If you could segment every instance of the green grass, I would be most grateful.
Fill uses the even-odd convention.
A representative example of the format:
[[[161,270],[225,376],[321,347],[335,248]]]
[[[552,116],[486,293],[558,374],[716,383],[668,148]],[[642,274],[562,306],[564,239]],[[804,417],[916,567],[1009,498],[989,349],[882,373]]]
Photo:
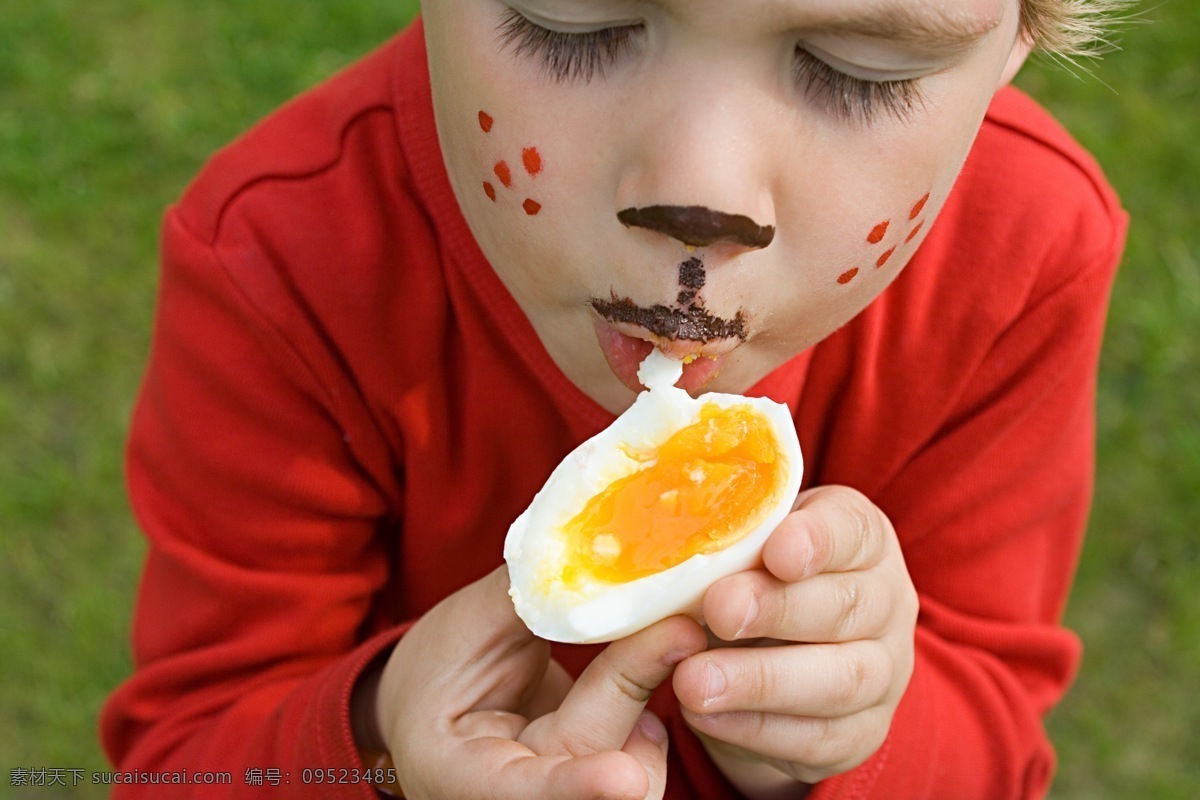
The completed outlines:
[[[210,154],[272,108],[385,40],[412,14],[412,2],[296,3],[285,0],[188,4],[150,0],[111,0],[92,4],[47,0],[6,6],[0,32],[0,554],[0,796],[9,796],[10,769],[18,767],[106,768],[95,731],[97,710],[107,694],[129,671],[129,617],[144,547],[125,505],[121,458],[128,415],[147,351],[156,280],[156,240],[160,214]],[[77,790],[29,789],[30,796],[100,797],[103,792]]]
[[[1193,3],[1171,2],[1149,7],[1123,37],[1125,49],[1097,64],[1095,77],[1078,79],[1057,69],[1030,70],[1020,83],[1049,105],[1103,165],[1133,216],[1128,251],[1114,291],[1101,371],[1097,491],[1089,535],[1067,619],[1085,640],[1085,660],[1076,687],[1051,718],[1050,729],[1061,758],[1056,798],[1183,798],[1200,796],[1200,759],[1196,758],[1196,736],[1200,726],[1200,536],[1200,342],[1200,239],[1196,222],[1200,215],[1199,85],[1195,57],[1200,41],[1200,7]]]
[[[413,4],[375,0],[338,5],[264,0],[191,4],[147,0],[45,1],[8,4],[0,31],[0,555],[0,795],[7,794],[12,767],[106,768],[94,735],[96,711],[110,689],[129,672],[128,620],[144,547],[125,505],[120,455],[130,407],[146,354],[156,277],[158,217],[208,155],[279,103],[372,48],[402,25]],[[1128,255],[1116,288],[1102,367],[1097,502],[1068,620],[1084,637],[1087,655],[1078,684],[1050,721],[1061,758],[1057,799],[1200,797],[1200,767],[1193,753],[1200,724],[1200,597],[1194,588],[1200,569],[1197,504],[1200,484],[1200,236],[1197,231],[1200,168],[1196,53],[1200,48],[1200,12],[1195,4],[1177,0],[1153,8],[1125,37],[1126,50],[1098,64],[1096,77],[1079,79],[1057,68],[1028,68],[1019,82],[1047,103],[1101,160],[1134,217]],[[54,797],[54,790],[40,789],[28,796]],[[101,796],[74,790],[61,796]]]

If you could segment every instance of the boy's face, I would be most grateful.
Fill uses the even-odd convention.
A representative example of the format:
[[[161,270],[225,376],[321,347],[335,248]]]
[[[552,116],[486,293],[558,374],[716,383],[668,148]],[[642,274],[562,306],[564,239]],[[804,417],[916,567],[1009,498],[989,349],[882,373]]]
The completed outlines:
[[[1017,63],[1018,0],[566,0],[431,0],[423,6],[440,141],[457,200],[485,255],[527,315],[551,356],[578,387],[614,412],[632,401],[636,365],[654,343],[672,354],[701,356],[688,366],[681,386],[742,392],[775,367],[835,331],[881,292],[911,258],[947,197],[992,95]]]

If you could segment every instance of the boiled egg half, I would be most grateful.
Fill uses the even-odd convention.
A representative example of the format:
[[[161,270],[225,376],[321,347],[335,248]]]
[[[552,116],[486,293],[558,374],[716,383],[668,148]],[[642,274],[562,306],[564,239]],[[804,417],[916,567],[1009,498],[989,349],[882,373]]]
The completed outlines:
[[[687,613],[699,618],[702,595],[719,578],[756,566],[767,537],[790,511],[802,478],[802,456],[788,407],[768,399],[711,393],[694,398],[674,385],[682,375],[682,364],[654,349],[642,364],[637,375],[647,389],[607,428],[578,447],[561,462],[527,508],[509,528],[504,549],[515,610],[533,633],[551,641],[580,643],[617,640],[672,614]]]

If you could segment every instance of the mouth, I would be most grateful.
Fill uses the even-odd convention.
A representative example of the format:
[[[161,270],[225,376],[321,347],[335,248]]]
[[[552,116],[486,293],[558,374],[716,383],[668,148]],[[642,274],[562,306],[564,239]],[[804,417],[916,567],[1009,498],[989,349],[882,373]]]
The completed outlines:
[[[684,361],[683,374],[676,386],[694,394],[715,378],[729,353],[747,340],[746,317],[740,309],[732,318],[722,318],[709,312],[699,294],[707,282],[703,261],[694,255],[678,265],[679,292],[674,306],[660,304],[640,306],[627,297],[620,297],[613,291],[608,299],[594,298],[590,302],[597,339],[610,368],[622,383],[635,392],[643,389],[637,377],[638,367],[654,347],[669,357]]]
[[[702,341],[682,338],[670,338],[656,333],[641,325],[629,322],[611,321],[597,313],[592,316],[598,342],[610,369],[623,384],[636,393],[644,389],[637,378],[637,371],[643,360],[656,347],[669,357],[684,361],[683,374],[676,386],[691,393],[696,393],[716,377],[729,354],[745,340],[741,337],[731,336]]]
[[[619,298],[614,294],[607,300],[596,298],[591,301],[591,308],[603,318],[614,324],[625,324],[634,329],[641,329],[661,340],[690,340],[706,345],[721,340],[736,339],[744,341],[747,335],[744,314],[740,311],[731,319],[721,318],[708,312],[693,290],[685,290],[679,294],[680,308],[658,304],[648,307],[639,306],[628,298]]]

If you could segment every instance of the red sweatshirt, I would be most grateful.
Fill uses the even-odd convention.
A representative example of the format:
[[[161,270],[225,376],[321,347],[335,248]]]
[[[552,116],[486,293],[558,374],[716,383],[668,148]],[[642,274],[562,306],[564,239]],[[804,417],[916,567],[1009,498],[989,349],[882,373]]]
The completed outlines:
[[[506,529],[565,453],[614,419],[563,377],[477,247],[450,191],[435,133],[420,25],[345,72],[291,103],[216,156],[166,217],[159,304],[147,374],[132,424],[127,471],[132,504],[150,542],[134,623],[135,674],[108,700],[100,726],[113,763],[124,771],[227,770],[232,786],[124,787],[120,796],[263,798],[261,782],[286,781],[289,796],[370,798],[367,786],[305,783],[304,769],[357,766],[347,704],[357,674],[437,601],[499,565]],[[895,283],[856,319],[752,388],[791,407],[806,457],[806,484],[847,484],[869,495],[893,520],[921,603],[913,677],[883,747],[861,767],[818,785],[815,798],[1005,798],[1043,795],[1054,763],[1041,718],[1070,684],[1080,645],[1059,623],[1085,525],[1092,476],[1094,382],[1107,296],[1123,240],[1125,217],[1095,164],[1040,108],[1013,89],[998,94],[959,182],[920,251]],[[735,797],[680,718],[667,682],[650,704],[671,730],[669,798]],[[577,673],[596,648],[559,647],[554,655]]]

